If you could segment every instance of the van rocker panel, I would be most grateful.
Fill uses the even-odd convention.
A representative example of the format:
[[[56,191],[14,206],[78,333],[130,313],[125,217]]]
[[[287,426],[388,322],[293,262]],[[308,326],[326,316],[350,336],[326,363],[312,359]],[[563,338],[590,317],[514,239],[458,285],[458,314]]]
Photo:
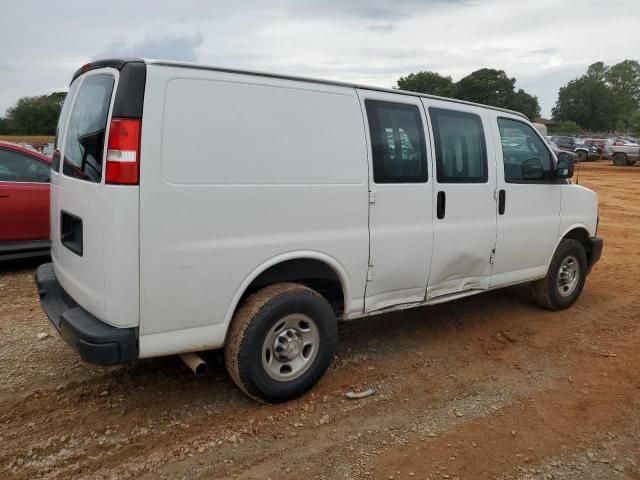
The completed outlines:
[[[138,356],[136,329],[132,328],[118,328],[105,324],[78,305],[67,293],[62,287],[56,278],[52,262],[39,266],[36,272],[36,279],[42,307],[51,322],[66,343],[77,352],[84,361],[99,366],[108,366],[132,363]]]

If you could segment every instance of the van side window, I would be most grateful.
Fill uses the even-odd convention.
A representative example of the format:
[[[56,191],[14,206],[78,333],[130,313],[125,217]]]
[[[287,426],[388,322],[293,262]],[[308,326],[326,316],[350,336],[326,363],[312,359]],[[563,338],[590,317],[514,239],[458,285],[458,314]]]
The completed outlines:
[[[487,153],[484,133],[480,117],[476,114],[430,107],[429,111],[433,127],[436,158],[437,179],[439,183],[483,183],[488,181]]]
[[[523,122],[506,118],[498,118],[498,124],[500,133],[503,155],[505,181],[512,183],[537,183],[550,180],[553,162],[551,154],[545,143],[532,127]]]
[[[426,147],[424,131],[418,107],[414,105],[380,101],[366,100],[365,105],[369,122],[372,150],[374,182],[379,183],[423,183],[428,181]]]

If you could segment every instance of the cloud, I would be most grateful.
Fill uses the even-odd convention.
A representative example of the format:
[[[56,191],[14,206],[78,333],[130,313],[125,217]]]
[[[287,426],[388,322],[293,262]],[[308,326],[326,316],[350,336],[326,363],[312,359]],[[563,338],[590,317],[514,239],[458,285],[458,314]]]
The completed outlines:
[[[555,54],[559,53],[560,49],[557,47],[548,47],[550,48],[545,48],[536,50],[532,50],[525,53],[532,55],[549,54]]]
[[[394,1],[384,0],[325,0],[321,1],[313,0],[280,1],[281,11],[289,12],[298,17],[311,16],[315,17],[344,18],[361,18],[359,19],[393,21],[443,9],[453,9],[457,6],[464,5],[475,5],[471,0],[398,0]]]
[[[378,25],[372,25],[368,27],[368,30],[372,32],[387,33],[391,31],[395,28],[393,24],[380,24]]]
[[[502,69],[517,80],[517,86],[539,97],[544,115],[548,115],[563,84],[585,72],[588,65],[600,60],[612,64],[628,58],[639,58],[640,37],[637,33],[637,15],[620,15],[619,11],[635,11],[637,0],[616,0],[616,8],[604,8],[593,0],[539,0],[535,2],[504,0],[248,0],[241,2],[190,0],[110,0],[108,9],[100,0],[75,1],[73,9],[62,9],[54,2],[36,2],[21,0],[4,0],[0,24],[0,45],[7,45],[0,58],[0,115],[22,96],[43,94],[66,88],[74,71],[92,58],[120,56],[143,56],[340,80],[385,87],[392,87],[399,77],[421,70],[433,70],[457,80],[482,67]],[[616,35],[586,35],[612,23],[616,25]],[[29,18],[29,28],[18,22],[13,18]],[[51,35],[51,25],[60,26],[55,35]]]
[[[115,38],[107,49],[94,56],[92,59],[120,57],[140,57],[193,62],[198,62],[198,57],[195,50],[202,45],[204,41],[204,35],[200,32],[191,35],[161,34],[149,33],[141,40],[130,45],[122,38]]]

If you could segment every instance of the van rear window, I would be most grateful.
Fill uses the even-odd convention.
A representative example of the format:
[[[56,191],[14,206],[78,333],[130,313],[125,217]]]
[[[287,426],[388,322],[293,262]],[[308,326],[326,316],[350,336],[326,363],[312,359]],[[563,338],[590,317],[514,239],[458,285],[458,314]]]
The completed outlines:
[[[52,161],[52,170],[58,173],[60,164],[60,154],[62,134],[68,117],[70,108],[77,88],[81,81],[77,78],[71,85],[64,102],[57,124],[54,143]]]
[[[107,74],[86,76],[79,89],[70,117],[65,137],[63,171],[64,175],[97,183],[101,182],[103,155],[108,114],[114,85],[114,76]]]

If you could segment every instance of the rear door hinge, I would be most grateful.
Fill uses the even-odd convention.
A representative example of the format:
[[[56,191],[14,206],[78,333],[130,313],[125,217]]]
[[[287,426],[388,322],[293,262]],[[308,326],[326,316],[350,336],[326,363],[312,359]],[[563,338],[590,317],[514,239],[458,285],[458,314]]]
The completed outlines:
[[[495,262],[495,249],[493,249],[490,255],[490,264],[492,264],[492,266]]]
[[[376,192],[374,191],[369,191],[369,203],[371,204],[375,204],[376,200]]]
[[[367,274],[367,281],[369,282],[373,281],[374,277],[374,267],[375,266],[371,265],[368,267]]]

